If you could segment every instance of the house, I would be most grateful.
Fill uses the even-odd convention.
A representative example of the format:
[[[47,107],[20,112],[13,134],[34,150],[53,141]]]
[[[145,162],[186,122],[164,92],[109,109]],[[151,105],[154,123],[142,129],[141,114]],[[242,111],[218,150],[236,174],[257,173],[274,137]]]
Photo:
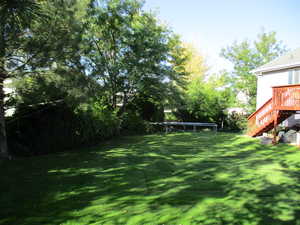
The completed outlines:
[[[247,115],[250,113],[244,108],[246,107],[235,106],[233,107],[228,108],[224,111],[229,115],[237,114],[242,115]],[[242,104],[244,105],[248,103],[249,101],[249,100],[248,96],[241,91],[239,91],[236,96],[237,101]]]
[[[257,77],[257,102],[256,111],[248,117],[248,134],[251,136],[258,136],[272,129],[283,122],[285,126],[291,127],[298,123],[300,124],[300,114],[296,115],[300,110],[300,48],[299,48],[286,54],[252,71]]]
[[[242,115],[247,115],[247,112],[244,108],[240,107],[231,107],[225,110],[229,115],[237,114]]]

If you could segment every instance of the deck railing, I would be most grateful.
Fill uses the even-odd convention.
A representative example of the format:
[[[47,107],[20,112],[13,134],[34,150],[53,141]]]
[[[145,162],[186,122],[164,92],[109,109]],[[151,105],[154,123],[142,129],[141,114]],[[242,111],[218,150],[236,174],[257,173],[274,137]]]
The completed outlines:
[[[255,112],[248,117],[248,134],[252,136],[252,134],[256,132],[259,129],[266,126],[273,118],[273,103],[272,98],[271,98]]]
[[[255,112],[248,117],[248,135],[255,136],[265,129],[269,125],[274,121],[274,113],[281,111],[293,111],[300,110],[300,83],[295,85],[291,85],[279,86],[272,87],[273,91],[273,95],[271,99],[270,99]],[[283,119],[285,118],[280,118]]]
[[[299,110],[300,108],[300,84],[296,84],[298,85],[293,85],[279,86],[273,87],[273,101],[274,109],[281,110]]]

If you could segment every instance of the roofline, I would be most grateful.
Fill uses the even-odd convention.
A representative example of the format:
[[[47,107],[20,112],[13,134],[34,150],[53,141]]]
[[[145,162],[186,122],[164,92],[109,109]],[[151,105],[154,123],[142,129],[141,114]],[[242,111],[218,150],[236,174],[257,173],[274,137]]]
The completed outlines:
[[[300,61],[298,62],[297,62],[290,64],[286,64],[282,65],[274,66],[269,67],[260,69],[258,68],[251,71],[249,71],[258,75],[260,75],[265,72],[269,72],[283,69],[287,69],[296,67],[300,67]]]

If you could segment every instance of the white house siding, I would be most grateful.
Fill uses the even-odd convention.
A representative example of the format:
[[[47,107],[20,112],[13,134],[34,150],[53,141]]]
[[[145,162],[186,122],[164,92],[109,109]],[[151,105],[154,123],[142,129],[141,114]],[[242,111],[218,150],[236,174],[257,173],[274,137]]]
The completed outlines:
[[[257,109],[260,107],[267,101],[272,97],[272,87],[275,86],[288,85],[289,83],[289,70],[285,70],[283,71],[271,72],[261,75],[258,76],[257,85],[257,103],[256,107]],[[296,124],[300,125],[300,114],[296,114],[291,116],[282,123],[285,127],[292,127],[296,125]]]
[[[256,106],[257,110],[260,107],[267,101],[272,97],[272,86],[288,85],[288,71],[286,70],[287,71],[272,72],[261,75],[258,76],[257,85],[257,102]]]

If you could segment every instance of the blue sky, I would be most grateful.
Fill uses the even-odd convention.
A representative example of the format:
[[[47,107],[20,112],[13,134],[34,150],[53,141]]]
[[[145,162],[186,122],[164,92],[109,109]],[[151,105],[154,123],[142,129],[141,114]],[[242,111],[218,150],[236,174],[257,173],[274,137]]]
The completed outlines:
[[[223,69],[230,69],[230,63],[220,57],[219,54],[222,48],[227,46],[236,40],[241,41],[245,39],[254,40],[259,32],[263,29],[266,31],[276,31],[278,39],[282,41],[290,49],[300,47],[300,0],[146,0],[145,9],[155,11],[162,22],[166,23],[173,28],[175,32],[181,35],[183,40],[194,43],[203,55],[207,57],[207,61],[213,72]]]

